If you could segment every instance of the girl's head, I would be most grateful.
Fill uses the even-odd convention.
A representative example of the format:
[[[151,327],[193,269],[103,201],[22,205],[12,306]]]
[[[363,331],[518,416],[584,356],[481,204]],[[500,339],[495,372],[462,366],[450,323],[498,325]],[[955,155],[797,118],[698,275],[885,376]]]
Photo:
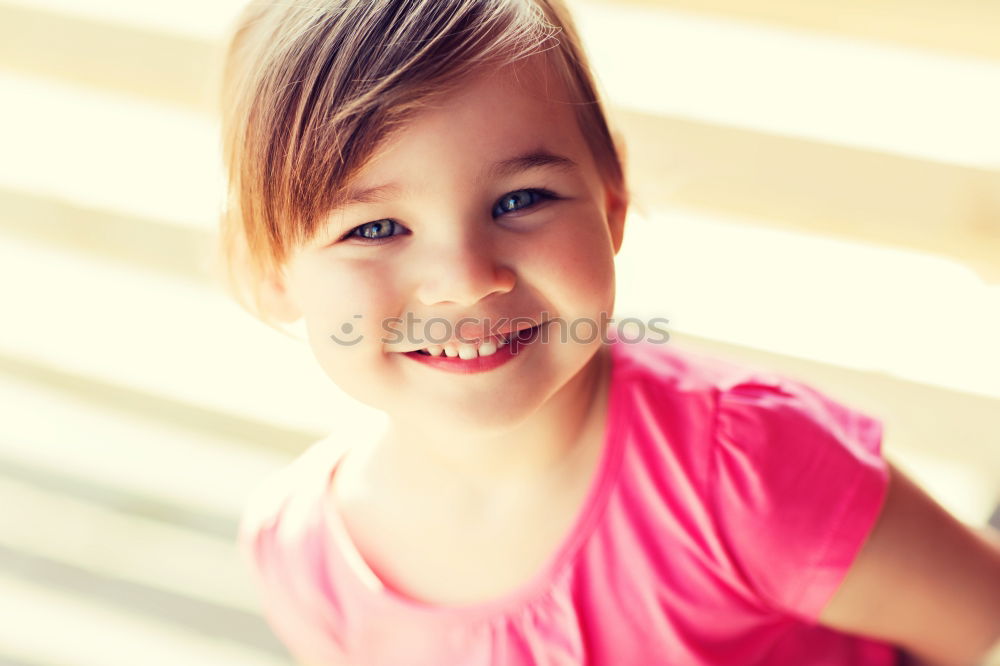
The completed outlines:
[[[247,307],[267,322],[304,320],[319,363],[341,388],[365,402],[414,421],[446,403],[452,419],[508,423],[557,391],[593,356],[602,337],[587,333],[612,311],[614,296],[613,258],[620,245],[627,200],[623,169],[575,31],[560,0],[295,0],[252,3],[238,22],[225,65],[223,133],[230,188],[221,245],[236,293]],[[444,338],[473,337],[484,320],[494,321],[521,318],[516,328],[559,317],[565,323],[551,328],[548,344],[525,349],[536,357],[510,389],[515,398],[501,405],[483,390],[516,364],[461,378],[428,367],[403,354]],[[399,392],[420,385],[420,399]],[[462,331],[453,328],[463,319],[477,321]]]

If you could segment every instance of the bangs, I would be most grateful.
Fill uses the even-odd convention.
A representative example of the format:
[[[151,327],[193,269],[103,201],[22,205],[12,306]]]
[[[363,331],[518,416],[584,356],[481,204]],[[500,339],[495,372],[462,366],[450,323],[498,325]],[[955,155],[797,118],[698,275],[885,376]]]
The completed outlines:
[[[268,2],[257,0],[248,6],[238,20],[226,54],[222,86],[223,151],[229,186],[221,234],[223,260],[228,266],[229,285],[239,301],[265,320],[257,283],[280,270],[292,251],[313,239],[329,212],[343,200],[349,183],[394,132],[423,107],[448,94],[474,75],[542,53],[578,99],[593,106],[577,113],[597,117],[597,132],[584,132],[592,146],[612,144],[578,40],[565,10],[553,3],[522,0],[405,0]],[[594,117],[582,126],[593,129]]]

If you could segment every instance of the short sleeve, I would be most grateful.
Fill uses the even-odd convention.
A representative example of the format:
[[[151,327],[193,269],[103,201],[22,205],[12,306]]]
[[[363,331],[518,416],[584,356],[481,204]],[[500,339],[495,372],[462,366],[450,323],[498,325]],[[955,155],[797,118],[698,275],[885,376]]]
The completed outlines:
[[[845,576],[876,521],[885,499],[889,478],[888,464],[881,455],[882,423],[793,379],[768,376],[748,379],[719,391],[715,424],[711,496],[717,529],[730,564],[766,607],[814,622]]]

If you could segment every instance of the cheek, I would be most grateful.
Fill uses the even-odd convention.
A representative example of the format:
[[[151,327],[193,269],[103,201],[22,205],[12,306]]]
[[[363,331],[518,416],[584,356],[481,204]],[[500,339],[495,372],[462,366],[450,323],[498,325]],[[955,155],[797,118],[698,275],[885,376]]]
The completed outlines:
[[[310,285],[311,297],[306,323],[310,347],[322,371],[346,394],[360,402],[379,409],[385,409],[386,378],[392,367],[381,340],[387,336],[381,327],[383,319],[397,315],[391,308],[398,303],[390,287],[380,280],[374,271],[362,270],[340,270],[335,274],[316,275]]]
[[[300,290],[304,295],[306,306],[304,314],[311,344],[319,360],[335,359],[338,367],[346,367],[360,361],[365,352],[381,353],[379,340],[386,335],[382,329],[382,319],[394,315],[391,307],[396,297],[391,287],[373,266],[359,264],[338,267],[322,266],[302,275]]]
[[[538,244],[539,254],[536,269],[542,271],[552,288],[562,294],[564,303],[587,309],[611,307],[607,304],[614,294],[614,256],[610,236],[602,219],[596,211],[589,211],[576,216],[560,225],[557,233],[547,234]]]
[[[299,290],[304,294],[307,305],[306,316],[327,323],[339,319],[356,321],[355,315],[367,317],[392,299],[392,289],[385,283],[384,276],[373,264],[367,265],[362,263],[327,266],[317,265],[310,271],[303,273],[299,281]]]

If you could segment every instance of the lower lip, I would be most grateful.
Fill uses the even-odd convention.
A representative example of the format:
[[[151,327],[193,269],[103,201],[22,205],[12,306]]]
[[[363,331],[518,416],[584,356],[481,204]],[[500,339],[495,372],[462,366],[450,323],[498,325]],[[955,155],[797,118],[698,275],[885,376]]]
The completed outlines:
[[[403,353],[403,355],[425,365],[445,371],[462,374],[474,374],[488,371],[505,364],[521,354],[526,346],[530,345],[537,339],[540,326],[523,330],[512,336],[507,344],[499,347],[494,354],[466,360],[459,357],[449,357],[443,354],[439,356],[426,355],[416,351]]]

